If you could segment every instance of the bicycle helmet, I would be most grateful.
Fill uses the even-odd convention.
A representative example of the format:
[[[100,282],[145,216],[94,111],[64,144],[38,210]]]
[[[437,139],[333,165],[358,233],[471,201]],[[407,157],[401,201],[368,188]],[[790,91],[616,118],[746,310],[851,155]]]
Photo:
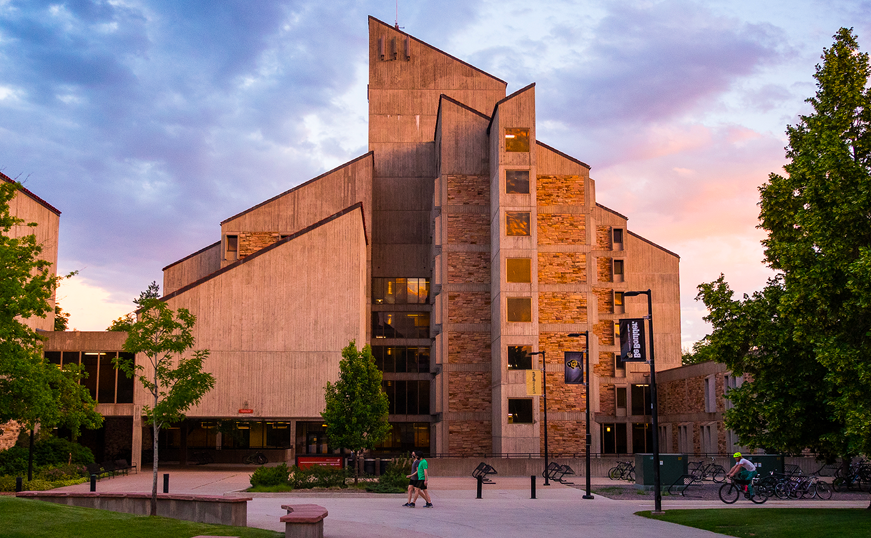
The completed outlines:
[[[742,456],[743,455],[739,452],[737,452],[733,454],[734,459],[735,458],[741,458]]]

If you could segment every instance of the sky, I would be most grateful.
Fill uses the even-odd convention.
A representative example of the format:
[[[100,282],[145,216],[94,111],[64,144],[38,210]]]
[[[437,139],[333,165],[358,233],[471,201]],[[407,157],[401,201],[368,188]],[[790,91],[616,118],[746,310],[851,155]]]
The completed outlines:
[[[102,330],[133,307],[132,301],[153,279],[162,284],[163,267],[220,239],[220,221],[367,152],[368,14],[392,24],[398,18],[396,1],[78,1],[0,0],[0,170],[61,210],[58,273],[79,272],[62,283],[57,296],[73,330]],[[584,1],[399,1],[398,22],[404,31],[507,82],[509,94],[535,81],[538,139],[591,165],[598,202],[629,216],[628,229],[680,255],[682,342],[686,348],[709,332],[696,287],[723,274],[738,293],[760,290],[772,273],[762,264],[756,189],[785,164],[785,128],[810,110],[805,100],[814,94],[814,67],[840,27],[853,27],[864,52],[871,47],[871,1]]]

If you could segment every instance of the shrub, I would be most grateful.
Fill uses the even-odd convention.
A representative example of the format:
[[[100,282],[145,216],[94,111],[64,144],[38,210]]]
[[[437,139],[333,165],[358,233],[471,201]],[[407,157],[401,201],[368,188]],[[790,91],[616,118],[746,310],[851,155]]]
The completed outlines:
[[[379,493],[401,493],[407,490],[408,481],[407,476],[411,471],[411,460],[410,456],[398,456],[388,463],[385,473],[380,476],[377,483],[365,486],[367,491]]]
[[[26,491],[43,491],[85,482],[88,479],[79,477],[75,479],[56,481],[50,481],[39,479],[35,479],[31,481],[23,481],[23,489]],[[15,492],[16,476],[0,476],[0,491],[5,492]]]
[[[91,450],[77,443],[55,437],[37,441],[34,446],[34,462],[41,466],[46,465],[51,465],[55,466],[70,463],[84,465],[94,462],[94,456]]]
[[[37,473],[38,478],[53,482],[78,479],[78,478],[87,477],[86,467],[83,465],[74,465],[62,465],[55,467],[42,467]]]
[[[289,475],[290,471],[284,462],[274,467],[268,467],[262,466],[255,470],[250,479],[251,486],[273,486],[284,485],[288,483]]]
[[[348,486],[344,483],[348,476],[348,471],[340,468],[335,468],[324,466],[314,465],[305,469],[301,469],[295,465],[291,469],[292,473],[289,480],[289,484],[295,489],[305,489],[319,487],[323,488],[338,487],[344,488]]]
[[[0,452],[0,475],[19,475],[27,471],[28,449],[20,446],[14,446],[4,451]]]

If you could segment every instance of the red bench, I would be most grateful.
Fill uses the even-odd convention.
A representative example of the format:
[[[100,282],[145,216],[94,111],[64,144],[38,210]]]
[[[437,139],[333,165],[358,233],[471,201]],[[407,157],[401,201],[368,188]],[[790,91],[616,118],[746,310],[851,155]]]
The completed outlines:
[[[285,538],[323,538],[323,519],[328,516],[328,511],[322,506],[311,504],[300,504],[298,505],[282,505],[283,509],[287,510],[287,515],[281,517],[280,521],[285,523]]]

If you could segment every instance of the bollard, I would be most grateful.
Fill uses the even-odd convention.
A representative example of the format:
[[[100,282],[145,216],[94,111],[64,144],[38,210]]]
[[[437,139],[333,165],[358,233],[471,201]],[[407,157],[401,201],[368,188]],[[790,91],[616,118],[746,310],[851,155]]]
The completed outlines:
[[[483,476],[478,476],[477,479],[477,494],[476,499],[482,499],[482,498]]]
[[[536,477],[535,475],[531,475],[531,499],[536,499]]]
[[[163,476],[163,493],[169,493],[169,475],[170,474],[166,473]]]
[[[90,479],[90,492],[96,492],[96,488],[97,476],[96,474],[91,474]]]
[[[15,492],[19,492],[23,491],[23,478],[19,476],[20,477],[16,477],[16,479]]]

